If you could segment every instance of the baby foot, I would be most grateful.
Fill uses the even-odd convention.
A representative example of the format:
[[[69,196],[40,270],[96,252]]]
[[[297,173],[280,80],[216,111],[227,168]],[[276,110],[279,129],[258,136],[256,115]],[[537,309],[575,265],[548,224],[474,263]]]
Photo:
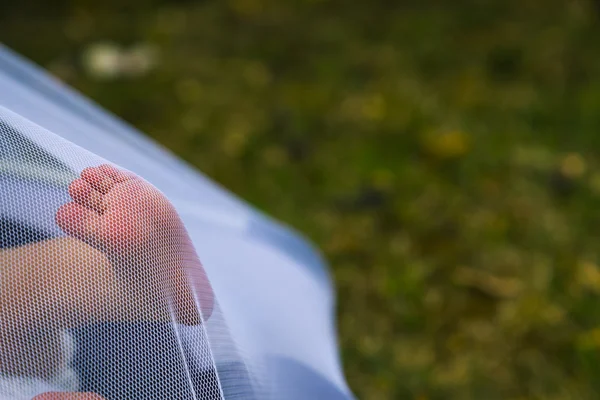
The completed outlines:
[[[69,193],[73,201],[62,206],[57,212],[56,222],[65,233],[83,241],[104,253],[120,278],[140,306],[145,308],[165,306],[172,309],[178,322],[195,325],[200,322],[194,294],[189,286],[188,273],[201,281],[195,286],[204,318],[208,318],[213,308],[213,293],[186,230],[175,209],[161,192],[134,174],[119,170],[109,164],[83,170],[81,177],[70,184]]]

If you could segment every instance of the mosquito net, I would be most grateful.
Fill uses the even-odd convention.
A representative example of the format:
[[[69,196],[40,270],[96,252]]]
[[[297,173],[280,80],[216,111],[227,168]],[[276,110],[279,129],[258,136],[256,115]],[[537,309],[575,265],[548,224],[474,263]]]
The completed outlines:
[[[123,124],[0,46],[0,399],[63,399],[67,393],[89,393],[81,398],[114,400],[137,399],[352,399],[340,368],[333,315],[334,295],[328,275],[319,255],[301,238],[239,200],[131,128]]]

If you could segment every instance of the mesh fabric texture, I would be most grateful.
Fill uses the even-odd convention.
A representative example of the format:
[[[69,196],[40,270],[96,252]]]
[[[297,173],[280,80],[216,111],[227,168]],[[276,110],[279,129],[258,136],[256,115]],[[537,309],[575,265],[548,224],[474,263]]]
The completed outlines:
[[[332,285],[320,258],[303,239],[238,200],[152,142],[94,106],[0,46],[0,399],[29,399],[47,392],[91,392],[107,400],[144,399],[352,399],[341,371],[336,345]]]

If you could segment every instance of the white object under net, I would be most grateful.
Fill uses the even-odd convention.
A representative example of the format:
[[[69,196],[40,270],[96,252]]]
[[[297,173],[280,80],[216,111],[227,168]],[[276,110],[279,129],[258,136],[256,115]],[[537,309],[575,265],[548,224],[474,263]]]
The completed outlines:
[[[107,400],[198,399],[352,399],[339,364],[334,318],[334,295],[327,272],[317,253],[295,234],[251,208],[131,128],[117,120],[0,46],[0,399],[103,399]]]

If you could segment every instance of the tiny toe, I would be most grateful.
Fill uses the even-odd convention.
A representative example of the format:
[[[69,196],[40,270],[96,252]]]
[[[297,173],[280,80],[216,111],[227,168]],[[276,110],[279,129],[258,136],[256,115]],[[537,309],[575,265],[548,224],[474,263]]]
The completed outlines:
[[[67,234],[74,237],[89,243],[89,244],[93,244],[97,232],[100,225],[100,216],[95,212],[86,207],[74,202],[73,202],[62,205],[57,212],[55,219],[59,227]]]
[[[84,206],[100,213],[102,213],[103,209],[103,198],[102,194],[95,190],[86,180],[82,179],[77,179],[70,184],[68,190],[71,197],[74,201]]]
[[[81,178],[87,182],[95,189],[101,193],[105,194],[109,192],[115,184],[117,182],[109,175],[107,175],[101,167],[90,167],[83,170],[81,174]]]
[[[135,175],[129,172],[120,170],[112,165],[104,164],[98,167],[105,175],[111,177],[114,181],[118,183],[123,182],[130,179],[134,179]]]

